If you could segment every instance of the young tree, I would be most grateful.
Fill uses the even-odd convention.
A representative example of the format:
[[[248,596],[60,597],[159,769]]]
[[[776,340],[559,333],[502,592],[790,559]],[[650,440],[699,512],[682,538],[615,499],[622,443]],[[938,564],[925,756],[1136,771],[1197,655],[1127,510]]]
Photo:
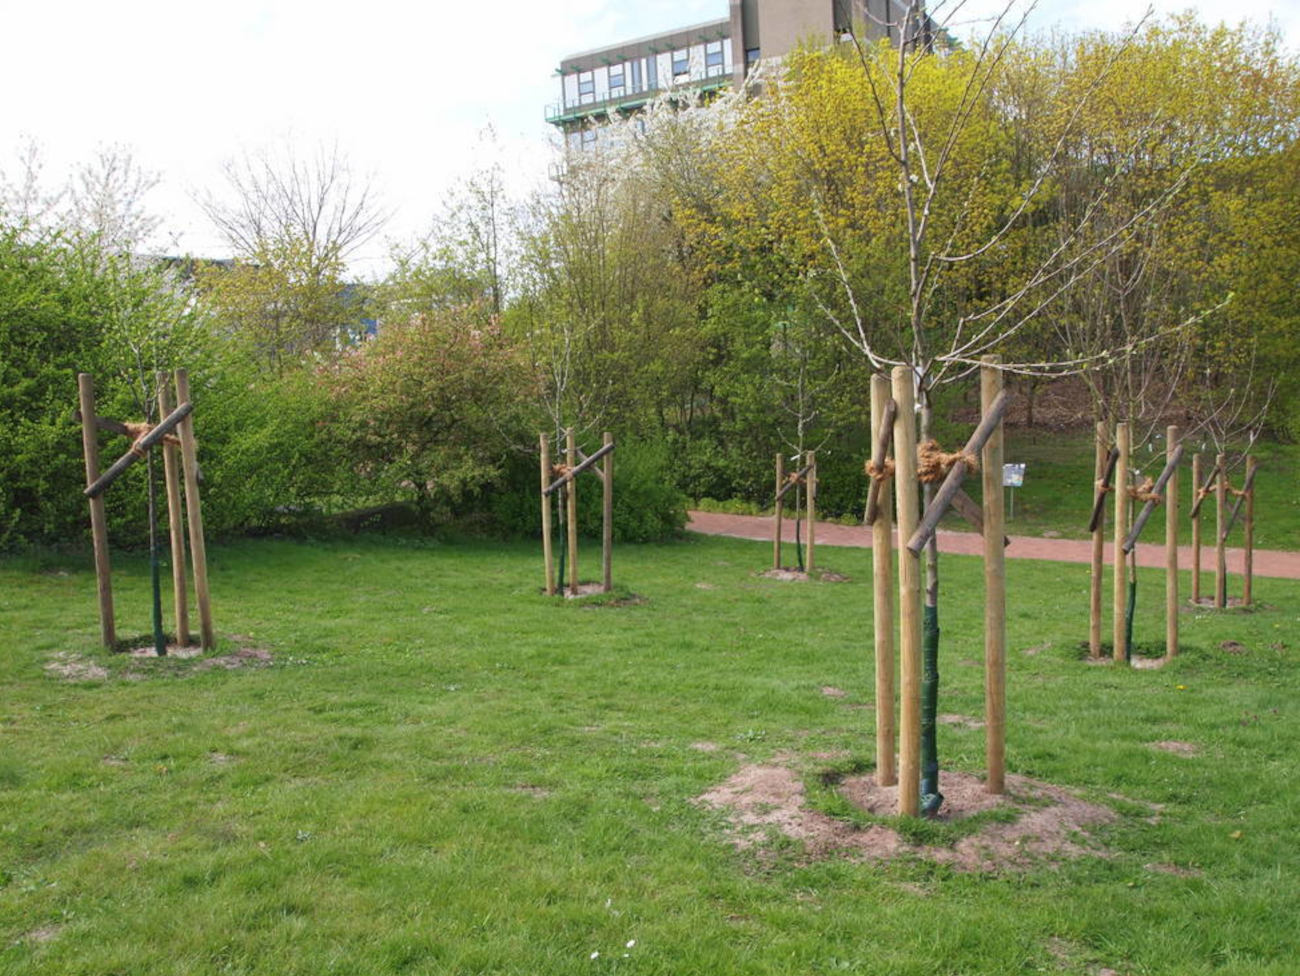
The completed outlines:
[[[355,307],[356,292],[343,280],[347,259],[379,232],[388,216],[379,206],[373,183],[356,176],[337,148],[320,148],[306,160],[290,148],[276,154],[266,150],[226,163],[227,196],[206,195],[198,202],[238,256],[234,267],[208,266],[203,276],[218,313],[257,346],[277,370],[304,353],[338,341],[350,326],[360,323]]]

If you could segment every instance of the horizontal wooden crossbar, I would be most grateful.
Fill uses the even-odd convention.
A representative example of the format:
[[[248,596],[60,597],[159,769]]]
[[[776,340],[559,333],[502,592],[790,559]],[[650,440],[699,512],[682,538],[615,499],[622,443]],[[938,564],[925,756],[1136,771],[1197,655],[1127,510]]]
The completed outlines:
[[[178,407],[147,434],[134,443],[131,448],[89,486],[82,492],[87,498],[95,498],[100,495],[137,460],[144,457],[145,453],[175,429],[193,410],[192,404],[187,401]]]
[[[1155,508],[1156,502],[1153,498],[1147,501],[1134,522],[1133,526],[1123,544],[1122,548],[1124,553],[1131,553],[1141,533]],[[1167,483],[1181,462],[1184,452],[1184,446],[1179,444],[1172,455],[1168,460],[1165,467],[1151,489],[1151,494],[1163,497]]]
[[[544,489],[543,495],[549,495],[588,469],[606,455],[612,452],[615,448],[615,444],[611,443],[603,446],[572,469],[561,476]]]
[[[966,463],[960,459],[954,462],[943,483],[926,510],[920,524],[907,544],[907,549],[914,555],[919,555],[933,535],[941,518],[951,504],[956,493],[961,488],[966,472]],[[996,397],[964,448],[963,454],[974,455],[979,453],[1000,424],[1010,401],[1007,391],[1003,390]]]

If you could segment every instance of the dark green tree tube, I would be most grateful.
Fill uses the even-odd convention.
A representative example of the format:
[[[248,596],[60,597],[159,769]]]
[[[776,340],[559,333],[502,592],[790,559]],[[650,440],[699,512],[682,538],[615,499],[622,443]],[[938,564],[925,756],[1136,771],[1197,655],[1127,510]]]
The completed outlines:
[[[1128,584],[1125,614],[1125,660],[1131,662],[1133,641],[1133,630],[1135,613],[1137,589],[1137,582],[1135,577],[1129,580]]]
[[[939,679],[938,656],[940,632],[937,607],[928,605],[923,608],[923,641],[922,645],[923,667],[921,697],[921,811],[923,816],[934,816],[938,811],[944,799],[939,790],[939,767],[936,732]]]

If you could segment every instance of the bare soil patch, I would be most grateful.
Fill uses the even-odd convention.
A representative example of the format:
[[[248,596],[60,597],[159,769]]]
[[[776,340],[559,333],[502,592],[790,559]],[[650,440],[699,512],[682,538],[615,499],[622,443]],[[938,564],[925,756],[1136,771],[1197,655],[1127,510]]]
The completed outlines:
[[[832,686],[822,686],[821,693],[825,696],[840,699],[847,697],[847,692],[842,689]]]
[[[1131,667],[1141,670],[1156,670],[1164,667],[1169,660],[1165,657],[1145,657],[1133,656],[1130,661]]]
[[[786,582],[807,582],[811,579],[806,572],[795,569],[779,568],[781,569],[770,569],[758,574],[761,578],[771,579]]]
[[[985,727],[985,722],[979,719],[973,717],[957,714],[938,714],[936,717],[938,723],[965,729],[980,729]]]
[[[229,670],[266,667],[273,663],[272,653],[264,649],[248,646],[240,647],[231,653],[212,657],[203,657],[201,648],[193,646],[168,645],[166,657],[159,657],[152,646],[130,649],[121,656],[130,663],[123,669],[113,671],[89,657],[73,652],[63,651],[54,653],[44,669],[53,677],[69,682],[104,681],[114,677],[129,681],[138,681],[158,676],[179,677],[216,669]]]
[[[107,669],[79,655],[69,652],[56,652],[43,669],[48,673],[64,681],[75,682],[105,680],[109,674]]]
[[[957,772],[945,773],[940,782],[945,801],[938,820],[953,822],[990,810],[1010,810],[1016,815],[1013,822],[988,822],[950,846],[912,845],[888,824],[857,826],[808,807],[801,775],[786,765],[764,764],[746,766],[722,784],[696,798],[697,804],[726,813],[732,842],[740,849],[760,849],[772,831],[801,842],[810,857],[821,859],[838,856],[867,860],[886,860],[901,856],[918,856],[965,871],[991,872],[1026,870],[1044,860],[1106,855],[1089,842],[1090,829],[1116,819],[1112,809],[1085,801],[1062,788],[1017,776],[1007,777],[1008,793],[1000,797],[987,793],[977,776]],[[847,778],[839,787],[843,796],[864,813],[890,817],[897,811],[897,787],[880,787],[870,775]]]
[[[1193,743],[1173,740],[1165,740],[1151,743],[1151,748],[1187,757],[1193,757],[1200,754],[1200,747]]]
[[[1240,654],[1245,653],[1248,649],[1246,645],[1234,640],[1226,640],[1220,644],[1220,649],[1227,653],[1234,654]]]

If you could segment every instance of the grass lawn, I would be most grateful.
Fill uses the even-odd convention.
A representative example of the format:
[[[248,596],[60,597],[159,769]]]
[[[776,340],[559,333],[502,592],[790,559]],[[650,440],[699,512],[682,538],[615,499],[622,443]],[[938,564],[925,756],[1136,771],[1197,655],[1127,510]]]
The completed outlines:
[[[758,579],[770,551],[765,544],[693,537],[679,543],[616,549],[615,578],[638,599],[614,606],[568,604],[540,596],[540,546],[416,542],[384,537],[315,544],[257,540],[210,550],[217,630],[274,655],[271,666],[195,671],[192,662],[131,661],[94,653],[98,631],[90,560],[55,557],[0,562],[0,973],[31,974],[623,973],[690,974],[1291,974],[1296,972],[1300,744],[1295,659],[1300,583],[1257,580],[1258,612],[1187,613],[1184,655],[1161,671],[1085,665],[1087,567],[1009,562],[1009,769],[1072,789],[1119,814],[1098,836],[1106,854],[992,874],[963,873],[916,856],[883,863],[808,856],[789,840],[737,851],[723,816],[692,801],[751,762],[781,761],[814,778],[832,752],[872,758],[870,553],[827,549],[821,559],[851,582],[794,584]],[[979,715],[982,705],[979,562],[944,556],[942,712]],[[147,565],[140,557],[117,557],[119,629],[146,628]],[[948,768],[979,772],[983,732],[945,724],[939,743]],[[111,670],[106,680],[64,682],[43,670],[56,652],[83,653]],[[1162,635],[1163,593],[1146,573],[1135,634],[1140,646]],[[1152,748],[1170,739],[1195,747],[1191,757]]]

